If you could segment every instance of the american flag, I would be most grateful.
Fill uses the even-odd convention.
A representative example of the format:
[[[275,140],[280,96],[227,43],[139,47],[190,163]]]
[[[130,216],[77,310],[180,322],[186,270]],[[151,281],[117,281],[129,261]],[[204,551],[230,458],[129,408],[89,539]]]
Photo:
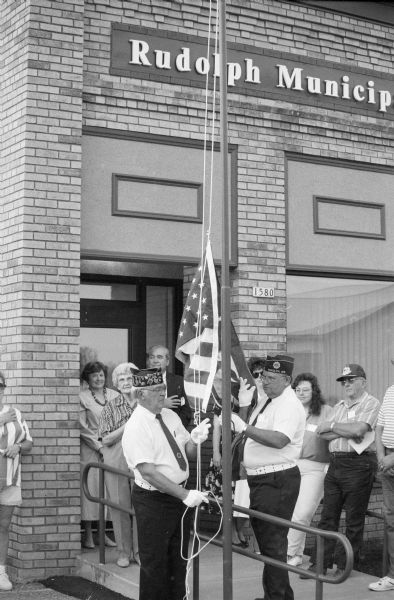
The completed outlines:
[[[185,364],[184,380],[185,391],[193,410],[206,412],[211,395],[212,387],[217,369],[221,366],[220,337],[220,322],[219,309],[220,297],[210,243],[208,240],[203,259],[195,273],[183,313],[179,330],[175,356]],[[254,385],[253,380],[249,371],[234,327],[231,322],[231,381],[238,381],[240,376],[246,378],[250,384]]]
[[[192,407],[196,410],[206,411],[211,392],[213,381],[216,373],[219,348],[219,318],[217,281],[210,242],[208,240],[203,258],[194,275],[183,313],[179,330],[175,356],[185,364],[184,380],[185,392]]]

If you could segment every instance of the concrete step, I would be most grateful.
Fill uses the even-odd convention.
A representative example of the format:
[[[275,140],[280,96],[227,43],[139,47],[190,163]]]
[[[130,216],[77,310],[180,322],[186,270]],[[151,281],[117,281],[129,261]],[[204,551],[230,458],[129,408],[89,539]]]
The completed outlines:
[[[99,564],[98,550],[83,551],[77,559],[75,574],[100,584],[133,600],[138,600],[139,580],[139,568],[136,564],[132,564],[127,568],[121,568],[116,565],[117,551],[111,548],[106,550],[106,564]],[[233,600],[252,600],[263,595],[261,577],[263,565],[257,561],[239,554],[233,554]],[[211,544],[202,551],[200,558],[200,589],[199,600],[221,600],[223,595],[222,580],[223,563],[222,558],[222,549]],[[323,595],[324,600],[372,600],[377,594],[368,590],[368,584],[379,578],[353,571],[350,578],[340,584],[324,584]],[[309,600],[315,598],[315,582],[311,580],[301,580],[296,573],[290,573],[290,578],[296,599]],[[378,600],[394,600],[394,592],[379,592]],[[192,596],[192,568],[189,573],[188,582],[190,589],[190,600]],[[305,563],[306,568],[308,558],[304,556]]]

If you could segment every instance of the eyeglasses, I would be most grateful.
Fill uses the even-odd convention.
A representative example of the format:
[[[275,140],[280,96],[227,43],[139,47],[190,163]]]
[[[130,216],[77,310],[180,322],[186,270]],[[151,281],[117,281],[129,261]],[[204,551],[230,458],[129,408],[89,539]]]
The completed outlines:
[[[7,387],[5,383],[0,383],[0,389],[5,389]]]
[[[261,378],[263,378],[263,371],[255,371],[251,373],[253,374],[252,375],[254,379],[256,379],[260,377]]]
[[[353,383],[357,380],[362,380],[365,378],[359,377],[350,377],[352,378],[348,378],[342,381],[341,380],[341,385],[344,386],[348,383],[352,384]]]
[[[298,388],[298,386],[295,390],[296,393],[299,394],[304,394],[312,392],[313,391],[309,388]]]

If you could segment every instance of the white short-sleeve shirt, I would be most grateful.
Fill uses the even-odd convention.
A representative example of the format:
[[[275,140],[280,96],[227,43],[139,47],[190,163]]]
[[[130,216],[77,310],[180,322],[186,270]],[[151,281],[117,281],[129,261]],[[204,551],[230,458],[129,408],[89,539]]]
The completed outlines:
[[[153,463],[159,472],[178,485],[187,479],[189,474],[188,460],[185,451],[185,445],[190,439],[190,434],[184,427],[178,415],[170,409],[163,408],[161,414],[164,422],[174,437],[186,461],[187,467],[186,472],[180,468],[167,439],[155,414],[140,405],[139,404],[125,426],[122,441],[122,445],[125,458],[129,468],[134,470],[136,480],[145,481],[138,470],[138,465],[142,463]]]
[[[282,433],[288,437],[290,442],[281,449],[272,448],[247,438],[244,451],[244,464],[247,469],[253,469],[271,465],[286,463],[296,465],[296,462],[299,457],[301,452],[305,428],[306,416],[305,411],[300,401],[292,388],[288,385],[281,395],[273,399],[268,405],[262,414],[259,414],[255,427],[272,431],[276,431]],[[265,401],[261,401],[250,416],[249,423],[252,423],[256,415],[265,403]]]

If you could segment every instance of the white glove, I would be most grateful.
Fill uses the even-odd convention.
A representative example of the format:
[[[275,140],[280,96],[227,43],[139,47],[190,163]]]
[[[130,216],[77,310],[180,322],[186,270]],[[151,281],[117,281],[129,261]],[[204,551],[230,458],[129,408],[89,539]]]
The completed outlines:
[[[206,418],[196,427],[192,430],[190,434],[191,436],[191,440],[197,445],[205,442],[208,437],[211,425],[209,422],[209,418]]]
[[[240,383],[240,387],[238,397],[239,403],[239,407],[246,407],[250,406],[256,386],[251,387],[246,378],[241,377],[239,381]]]
[[[202,502],[207,503],[209,502],[207,497],[207,493],[194,489],[196,490],[191,490],[189,491],[187,496],[183,501],[184,504],[189,507],[194,507],[199,506]]]
[[[231,413],[231,418],[232,424],[234,428],[235,433],[239,433],[244,431],[247,427],[247,424],[237,415],[235,413]],[[218,418],[219,420],[220,425],[222,426],[222,414],[220,414]]]

